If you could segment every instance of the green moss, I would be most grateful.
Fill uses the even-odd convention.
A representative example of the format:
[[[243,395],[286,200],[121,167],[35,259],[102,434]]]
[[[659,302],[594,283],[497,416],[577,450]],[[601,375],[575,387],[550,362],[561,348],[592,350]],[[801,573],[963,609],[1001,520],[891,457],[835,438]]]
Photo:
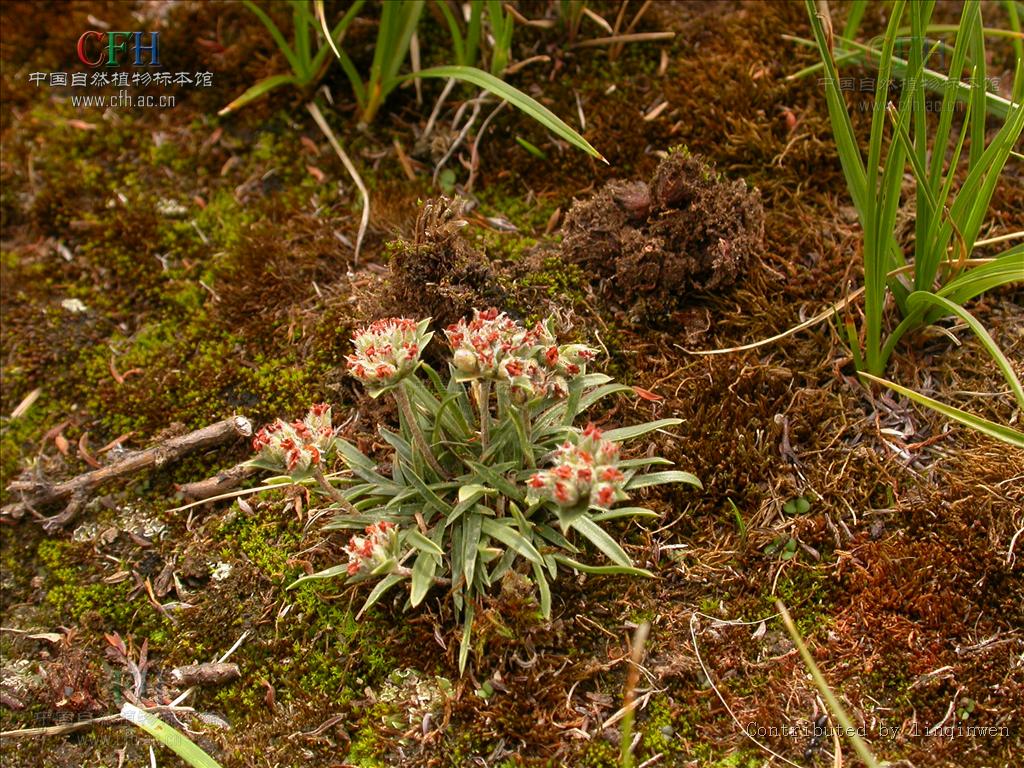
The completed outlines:
[[[4,419],[0,426],[0,494],[6,496],[6,487],[19,471],[19,457],[30,453],[35,440],[44,429],[48,418],[40,398],[24,417],[16,419]],[[15,387],[14,376],[8,377],[8,370],[4,370],[4,387]],[[13,391],[21,391],[24,387],[18,387]],[[29,394],[26,390],[23,396]]]
[[[677,734],[676,717],[672,703],[666,696],[652,699],[645,712],[645,719],[639,727],[642,736],[641,747],[643,756],[652,757],[657,754],[662,754],[666,758],[683,752],[683,745]]]
[[[443,747],[444,761],[441,765],[445,768],[459,768],[463,766],[476,764],[479,758],[484,758],[493,750],[493,746],[487,743],[470,729],[466,728],[451,729],[445,738]]]
[[[620,765],[619,758],[619,749],[604,739],[596,739],[589,742],[579,760],[579,765],[583,768],[616,768]]]
[[[781,599],[790,611],[801,634],[805,639],[826,629],[831,621],[829,613],[831,605],[829,576],[821,569],[810,567],[793,567],[786,569],[777,584],[773,595],[769,589],[762,595],[761,614],[774,612],[775,599]]]
[[[477,196],[480,202],[480,211],[484,216],[504,218],[524,233],[538,233],[543,231],[557,206],[556,199],[537,198],[527,189],[518,184],[507,182],[485,186],[478,191]],[[510,239],[520,239],[518,235]]]
[[[346,760],[348,764],[361,768],[386,768],[387,764],[381,759],[387,750],[377,730],[372,727],[366,727],[358,730],[351,742]]]
[[[100,619],[105,631],[117,631],[124,634],[133,633],[149,637],[159,631],[165,621],[153,608],[145,598],[138,595],[132,596],[135,586],[134,582],[128,580],[115,584],[88,580],[92,577],[85,565],[76,565],[88,560],[91,553],[89,546],[53,539],[42,539],[36,550],[37,557],[48,572],[48,587],[45,600],[58,614],[60,623],[69,624],[75,621],[86,624],[95,623],[96,616]],[[93,618],[82,620],[83,616],[89,614]]]
[[[559,256],[551,256],[544,259],[540,269],[527,275],[521,282],[525,286],[538,286],[546,289],[548,297],[558,299],[564,303],[575,304],[584,299],[583,287],[586,283],[582,270],[579,265],[565,262]]]
[[[220,557],[228,562],[247,561],[261,578],[275,584],[281,600],[291,604],[287,614],[279,622],[279,636],[291,638],[277,647],[279,652],[254,660],[255,669],[248,680],[276,680],[279,700],[284,701],[294,696],[304,700],[319,696],[325,697],[332,705],[341,705],[360,695],[365,687],[385,678],[395,666],[387,641],[391,628],[380,626],[371,616],[357,623],[349,602],[326,597],[324,591],[336,592],[342,581],[307,582],[292,589],[287,588],[301,573],[298,564],[288,562],[301,545],[302,529],[294,518],[281,516],[276,509],[277,501],[258,506],[252,515],[238,514],[220,526],[217,533],[221,543]],[[261,687],[239,684],[220,693],[221,704],[228,710],[245,713],[258,706],[265,692]],[[283,655],[291,660],[286,666],[279,660]]]

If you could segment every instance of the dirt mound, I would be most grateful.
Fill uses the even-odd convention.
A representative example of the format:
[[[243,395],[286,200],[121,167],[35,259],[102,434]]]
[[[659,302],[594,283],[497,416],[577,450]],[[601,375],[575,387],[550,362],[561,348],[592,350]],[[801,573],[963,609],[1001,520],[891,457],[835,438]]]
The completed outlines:
[[[417,219],[412,241],[398,240],[389,244],[389,271],[376,307],[371,308],[371,314],[380,316],[395,315],[419,318],[432,316],[436,327],[443,328],[472,313],[473,308],[502,305],[498,281],[486,255],[472,246],[459,232],[467,222],[462,218],[464,201],[441,198],[425,202]]]
[[[758,190],[748,188],[745,182],[724,180],[709,164],[684,149],[676,149],[660,164],[650,181],[611,181],[589,201],[575,201],[563,226],[562,257],[582,267],[610,303],[627,310],[632,319],[656,320],[678,306],[689,293],[719,289],[733,284],[751,259],[763,252],[764,214]]]

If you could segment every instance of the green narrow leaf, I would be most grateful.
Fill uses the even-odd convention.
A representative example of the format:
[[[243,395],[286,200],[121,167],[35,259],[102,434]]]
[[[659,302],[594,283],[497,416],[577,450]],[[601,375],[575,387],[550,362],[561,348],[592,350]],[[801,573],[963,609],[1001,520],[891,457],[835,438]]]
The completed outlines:
[[[670,471],[658,472],[634,476],[626,485],[626,490],[634,490],[647,487],[672,483],[686,483],[702,489],[703,487],[699,479],[691,473],[683,471],[674,470]]]
[[[425,483],[425,481],[409,468],[407,472],[409,481],[419,490],[424,502],[429,506],[432,507],[441,514],[446,516],[451,513],[452,507],[445,502],[432,488]]]
[[[258,6],[250,0],[244,0],[244,4],[252,13],[258,17],[261,22],[270,34],[278,48],[285,57],[292,69],[294,75],[299,76],[302,69],[294,51],[288,44],[280,30],[270,17]]]
[[[524,491],[508,480],[501,472],[493,467],[474,461],[466,462],[476,474],[488,485],[496,489],[509,498],[518,502],[523,503],[525,497]]]
[[[150,713],[142,710],[130,703],[125,702],[120,712],[122,718],[145,731],[162,744],[170,749],[194,768],[221,768],[220,764],[182,733]]]
[[[544,524],[537,524],[536,529],[538,535],[558,548],[575,554],[580,551],[556,529]]]
[[[472,603],[467,603],[465,610],[463,621],[464,623],[462,635],[460,640],[459,659],[459,665],[460,675],[464,673],[468,658],[474,615],[474,608]]]
[[[292,4],[293,16],[293,32],[295,57],[299,67],[298,76],[307,84],[313,77],[310,33],[311,19],[305,2],[297,2]]]
[[[631,440],[650,433],[657,430],[682,424],[684,420],[677,418],[667,418],[636,425],[609,430],[603,432],[604,439],[620,442]]]
[[[287,590],[293,589],[303,583],[315,580],[319,580],[333,578],[340,576],[347,575],[347,563],[330,567],[315,573],[302,576],[288,585]]]
[[[656,466],[671,466],[675,463],[662,457],[653,456],[655,457],[641,457],[619,461],[617,466],[621,469]]]
[[[369,484],[379,486],[391,486],[395,489],[392,493],[402,490],[390,480],[376,471],[376,464],[353,445],[342,438],[335,438],[335,446],[348,468]]]
[[[436,568],[435,556],[426,552],[420,552],[416,559],[412,570],[410,603],[413,608],[419,605],[425,597],[433,584],[433,580]]]
[[[549,620],[551,615],[551,591],[542,565],[535,563],[532,566],[534,574],[534,578],[539,592],[541,613],[545,620]]]
[[[928,407],[957,422],[1018,448],[1024,448],[1024,434],[1011,428],[974,415],[953,406],[948,405],[922,394],[885,379],[861,372],[861,376],[894,390],[920,404]]]
[[[963,305],[966,301],[994,288],[1015,282],[1024,281],[1024,246],[1018,246],[1008,250],[990,262],[962,273],[938,290],[935,295],[946,297],[956,304]]]
[[[831,690],[802,639],[784,604],[780,600],[776,600],[776,606],[782,617],[785,626],[818,688],[833,714],[843,727],[854,746],[854,750],[867,768],[878,768],[878,763],[870,749],[860,736],[854,723]]]
[[[224,116],[236,110],[278,88],[287,85],[294,85],[301,88],[299,80],[293,75],[286,75],[282,74],[268,77],[259,81],[250,87],[242,94],[218,112],[218,116]]]
[[[423,553],[433,554],[439,557],[443,556],[444,552],[435,542],[428,538],[415,528],[409,528],[404,533],[405,541]]]
[[[368,610],[392,587],[402,581],[405,577],[395,574],[391,574],[384,577],[373,589],[360,609],[356,616],[356,621]]]
[[[980,322],[967,310],[943,297],[926,292],[914,292],[907,298],[911,306],[918,303],[925,303],[934,305],[951,314],[955,314],[965,322],[980,340],[985,349],[997,364],[1011,389],[1020,408],[1024,410],[1024,390],[1011,364],[1002,352],[994,340]]]
[[[501,542],[531,562],[543,564],[543,559],[531,542],[510,526],[508,519],[502,520],[491,518],[484,518],[481,522],[482,533]]]
[[[478,514],[472,514],[464,518],[463,527],[462,558],[463,556],[462,570],[467,587],[472,585],[477,563],[483,517]]]
[[[661,515],[651,510],[640,507],[622,507],[609,510],[596,511],[591,513],[591,519],[595,522],[603,522],[609,520],[627,517],[634,518],[645,518],[660,519]]]
[[[653,578],[654,574],[646,570],[630,566],[594,566],[582,563],[566,556],[559,554],[554,554],[553,559],[557,562],[571,569],[584,573],[596,575],[627,575]]]
[[[452,78],[473,84],[505,100],[555,134],[573,145],[607,164],[607,159],[577,132],[548,109],[528,95],[487,72],[474,67],[441,66],[427,69],[408,75],[403,79],[419,77],[442,78]]]
[[[634,568],[632,562],[618,543],[596,523],[586,516],[580,516],[571,522],[570,526],[587,539],[600,551],[613,562],[620,566],[627,568]]]

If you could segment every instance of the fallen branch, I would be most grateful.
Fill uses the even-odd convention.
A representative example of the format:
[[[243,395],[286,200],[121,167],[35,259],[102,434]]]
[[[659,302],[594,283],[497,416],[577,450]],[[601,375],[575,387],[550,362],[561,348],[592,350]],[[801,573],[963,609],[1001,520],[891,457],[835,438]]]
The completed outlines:
[[[232,467],[204,480],[178,485],[177,490],[186,502],[201,501],[235,489],[244,481],[253,475],[258,473],[259,469],[246,462]]]
[[[174,668],[170,674],[171,679],[176,685],[197,686],[216,686],[240,678],[240,670],[237,664],[221,662],[208,662],[208,663],[188,665]]]
[[[175,437],[151,448],[132,453],[114,463],[56,484],[38,480],[17,480],[8,485],[8,491],[20,494],[21,500],[0,509],[0,516],[20,519],[28,511],[32,511],[64,503],[65,511],[50,517],[44,517],[44,527],[51,531],[66,525],[81,511],[93,491],[102,484],[150,468],[158,468],[175,461],[190,453],[211,448],[241,437],[251,437],[253,427],[247,418],[235,416],[179,437]]]

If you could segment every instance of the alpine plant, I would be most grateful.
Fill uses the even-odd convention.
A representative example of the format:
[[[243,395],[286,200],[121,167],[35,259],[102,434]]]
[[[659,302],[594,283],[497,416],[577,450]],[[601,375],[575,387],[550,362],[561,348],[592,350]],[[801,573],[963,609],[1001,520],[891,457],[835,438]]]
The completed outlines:
[[[562,572],[650,576],[634,564],[605,524],[619,518],[659,517],[641,506],[617,506],[642,488],[669,483],[701,484],[690,472],[652,469],[672,464],[656,456],[631,456],[626,443],[682,422],[674,417],[604,431],[585,419],[585,414],[605,398],[634,391],[605,375],[586,371],[597,353],[585,344],[559,344],[551,318],[528,327],[493,308],[449,326],[444,334],[450,350],[447,371],[437,372],[421,359],[430,340],[429,321],[392,318],[378,321],[355,333],[347,370],[375,397],[388,393],[395,398],[399,414],[397,431],[381,426],[378,432],[392,452],[378,463],[330,429],[330,411],[318,405],[301,424],[277,422],[261,430],[254,442],[259,466],[287,471],[299,482],[311,476],[337,512],[326,528],[355,530],[345,549],[349,560],[296,581],[346,576],[350,582],[375,581],[359,615],[398,585],[405,587],[405,608],[416,608],[430,593],[451,601],[455,616],[461,621],[460,672],[467,666],[474,616],[494,586],[514,572],[533,578],[542,617],[551,617],[551,584]],[[321,469],[329,451],[336,452],[343,466],[338,474],[325,475]]]
[[[278,419],[259,430],[253,438],[253,447],[257,454],[254,464],[266,469],[282,471],[300,478],[323,463],[325,456],[333,449],[334,437],[330,405],[318,404],[312,407],[304,419],[290,423]]]

